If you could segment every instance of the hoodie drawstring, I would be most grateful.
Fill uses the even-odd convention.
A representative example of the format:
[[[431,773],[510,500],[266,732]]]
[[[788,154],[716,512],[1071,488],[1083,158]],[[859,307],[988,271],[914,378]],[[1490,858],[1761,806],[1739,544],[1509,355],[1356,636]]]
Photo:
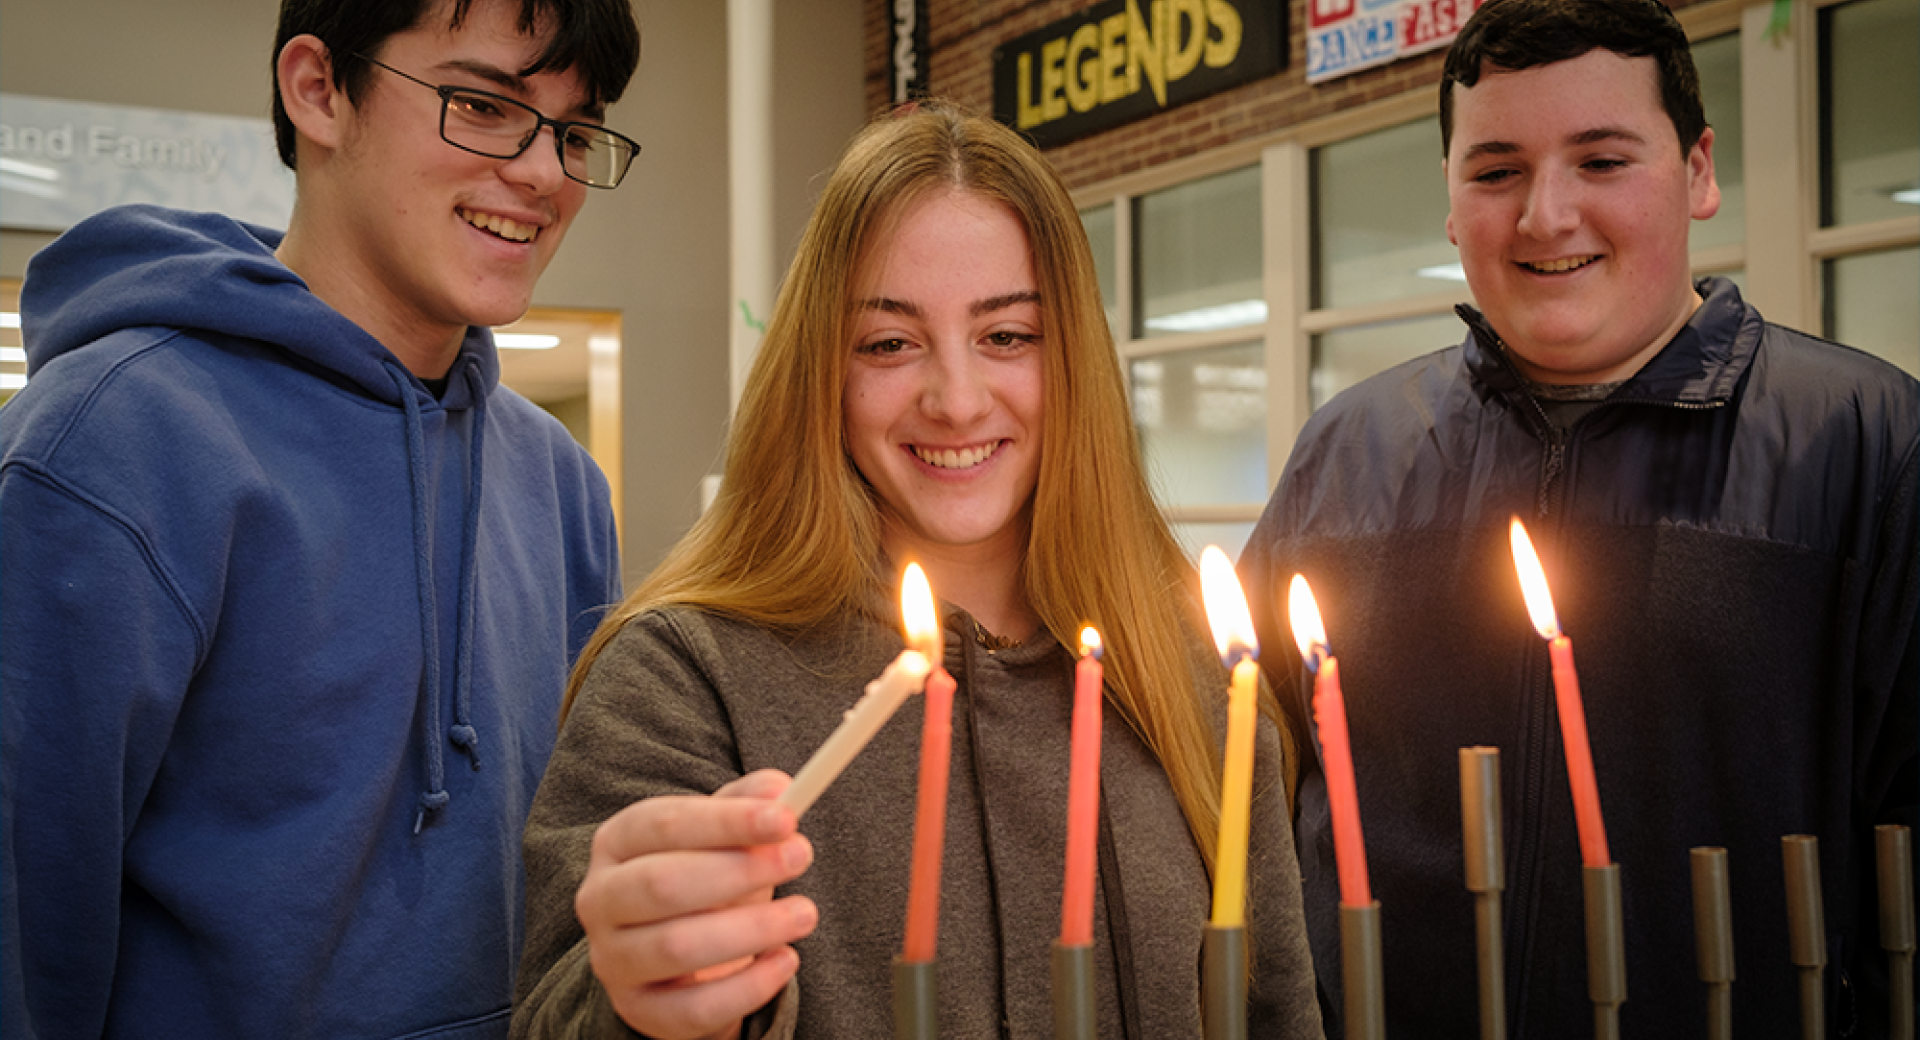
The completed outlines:
[[[437,600],[433,578],[427,515],[426,447],[422,416],[410,376],[396,365],[388,366],[404,405],[412,502],[416,582],[419,603],[425,672],[421,693],[427,719],[423,732],[428,771],[427,789],[422,792],[413,833],[420,833],[428,813],[443,809],[451,799],[444,786],[444,757],[441,742],[441,683]],[[475,368],[469,365],[464,371],[475,400],[470,453],[470,483],[465,514],[459,589],[454,721],[446,738],[468,755],[474,769],[478,770],[477,733],[471,722],[471,671],[478,530],[486,401]]]
[[[477,538],[482,496],[483,446],[486,421],[486,397],[477,365],[467,364],[465,374],[474,403],[469,462],[470,481],[464,527],[459,600],[459,637],[455,681],[454,725],[449,731],[449,740],[468,755],[472,768],[477,771],[481,766],[477,750],[478,735],[471,722],[471,665],[473,653],[477,572]]]

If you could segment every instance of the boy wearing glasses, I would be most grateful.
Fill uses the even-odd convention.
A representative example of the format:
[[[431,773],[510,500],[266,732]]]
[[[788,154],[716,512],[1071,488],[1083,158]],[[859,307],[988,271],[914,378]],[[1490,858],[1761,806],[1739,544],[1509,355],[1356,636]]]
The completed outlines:
[[[276,45],[274,114],[281,156],[297,173],[297,204],[285,235],[215,216],[129,206],[83,222],[32,260],[22,297],[31,382],[0,414],[0,853],[0,1032],[7,1036],[505,1037],[522,927],[519,831],[555,736],[557,705],[570,662],[619,588],[615,528],[604,478],[558,423],[502,386],[489,327],[516,319],[590,189],[617,186],[637,147],[600,123],[636,68],[640,40],[627,0],[285,0]]]

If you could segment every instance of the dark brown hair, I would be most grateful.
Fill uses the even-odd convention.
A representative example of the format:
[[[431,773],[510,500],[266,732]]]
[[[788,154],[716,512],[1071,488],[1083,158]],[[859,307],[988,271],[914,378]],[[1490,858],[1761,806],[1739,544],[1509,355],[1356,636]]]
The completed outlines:
[[[540,72],[577,70],[587,90],[587,107],[602,111],[621,97],[639,61],[640,35],[628,0],[519,0],[518,27],[524,34],[551,28],[551,35],[542,53],[518,74],[526,77]],[[287,42],[299,35],[312,34],[328,48],[335,82],[357,104],[364,94],[371,67],[361,55],[373,55],[390,36],[413,29],[444,5],[450,8],[448,28],[459,29],[474,0],[312,0],[283,0],[270,68]],[[296,168],[296,132],[288,116],[274,74],[272,112],[279,155],[288,168]]]
[[[1657,0],[1487,0],[1470,18],[1449,50],[1440,83],[1439,110],[1444,156],[1451,147],[1453,84],[1471,88],[1488,70],[1517,71],[1574,59],[1598,47],[1628,58],[1649,57],[1655,62],[1663,107],[1673,123],[1683,155],[1695,145],[1707,127],[1696,69],[1685,32],[1669,9]]]

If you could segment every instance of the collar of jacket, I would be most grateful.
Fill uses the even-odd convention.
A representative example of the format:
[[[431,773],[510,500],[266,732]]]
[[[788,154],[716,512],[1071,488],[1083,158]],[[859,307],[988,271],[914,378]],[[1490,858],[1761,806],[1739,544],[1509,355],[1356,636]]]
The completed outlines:
[[[1711,275],[1695,283],[1703,302],[1672,340],[1610,397],[1611,401],[1715,408],[1728,402],[1752,361],[1761,338],[1762,320],[1742,299],[1736,286],[1726,278]],[[1486,390],[1504,397],[1525,393],[1526,383],[1501,346],[1500,337],[1477,309],[1463,303],[1454,309],[1471,331],[1464,345],[1464,362],[1473,379]]]

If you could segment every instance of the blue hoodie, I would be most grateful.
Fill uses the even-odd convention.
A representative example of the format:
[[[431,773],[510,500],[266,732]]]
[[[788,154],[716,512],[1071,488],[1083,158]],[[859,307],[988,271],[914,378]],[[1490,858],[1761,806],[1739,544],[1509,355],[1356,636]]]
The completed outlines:
[[[499,383],[490,333],[470,329],[439,400],[371,336],[319,300],[272,254],[280,235],[217,216],[127,206],[83,222],[32,260],[22,298],[31,383],[0,410],[0,1019],[6,1037],[504,1037],[522,933],[521,827],[552,746],[566,670],[619,588],[615,528],[605,479],[559,423]]]

